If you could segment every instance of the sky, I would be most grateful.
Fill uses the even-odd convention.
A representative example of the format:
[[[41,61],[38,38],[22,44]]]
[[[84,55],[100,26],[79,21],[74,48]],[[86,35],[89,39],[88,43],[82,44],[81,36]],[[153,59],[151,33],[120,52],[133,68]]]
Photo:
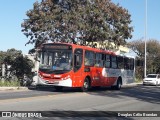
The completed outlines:
[[[23,20],[27,18],[26,13],[26,11],[33,8],[33,3],[38,0],[1,0],[0,7],[0,51],[5,51],[8,49],[14,48],[18,50],[20,50],[25,54],[27,54],[29,49],[33,48],[35,46],[33,45],[29,45],[25,46],[25,43],[27,43],[29,39],[21,32],[22,28],[21,29],[21,24]],[[132,39],[128,40],[129,41],[137,40],[140,39],[144,39],[145,33],[145,0],[110,0],[113,2],[117,4],[118,3],[124,8],[128,10],[131,15],[131,19],[132,21],[131,26],[133,26],[134,30]],[[160,6],[160,0],[147,0],[147,25],[146,29],[147,33],[147,39],[155,39],[160,41],[160,29],[159,31],[160,25],[159,23],[160,19],[160,15],[159,13],[160,9],[159,4]]]

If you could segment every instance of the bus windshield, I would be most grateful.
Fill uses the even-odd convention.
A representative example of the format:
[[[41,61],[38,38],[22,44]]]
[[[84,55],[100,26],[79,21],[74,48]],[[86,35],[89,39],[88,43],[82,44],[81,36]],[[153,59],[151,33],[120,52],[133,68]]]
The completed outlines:
[[[39,69],[42,71],[49,71],[47,72],[51,71],[49,72],[58,71],[70,71],[72,68],[72,51],[70,50],[59,50],[53,51],[54,50],[50,51],[47,51],[41,52],[41,56],[40,65]]]

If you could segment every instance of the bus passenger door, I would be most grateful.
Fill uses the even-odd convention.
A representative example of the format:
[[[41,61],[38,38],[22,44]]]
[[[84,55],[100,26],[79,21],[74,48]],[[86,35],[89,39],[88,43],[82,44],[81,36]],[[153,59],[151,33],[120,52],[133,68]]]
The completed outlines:
[[[72,83],[73,81],[72,86],[75,87],[80,87],[82,82],[82,71],[83,73],[82,69],[83,57],[83,50],[78,48],[79,49],[75,49],[74,54],[74,58],[73,56],[74,60],[74,66],[73,70],[74,70],[73,80]]]

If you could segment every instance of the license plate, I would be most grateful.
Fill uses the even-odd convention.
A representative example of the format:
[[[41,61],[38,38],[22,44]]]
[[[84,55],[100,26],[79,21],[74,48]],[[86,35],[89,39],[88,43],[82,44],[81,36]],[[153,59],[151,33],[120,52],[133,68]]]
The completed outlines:
[[[59,82],[57,81],[55,81],[54,84],[59,84]]]
[[[59,82],[57,81],[49,81],[50,84],[59,84]]]

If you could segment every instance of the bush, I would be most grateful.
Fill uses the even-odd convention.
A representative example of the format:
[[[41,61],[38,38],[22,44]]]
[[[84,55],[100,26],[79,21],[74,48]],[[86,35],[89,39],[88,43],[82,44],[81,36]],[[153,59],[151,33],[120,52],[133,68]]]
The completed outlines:
[[[9,80],[3,80],[5,81],[0,80],[0,87],[5,87],[3,86],[8,87],[19,87],[20,86],[20,82],[17,80],[7,81]]]
[[[139,78],[135,78],[135,82],[138,83],[142,82],[143,80]]]

